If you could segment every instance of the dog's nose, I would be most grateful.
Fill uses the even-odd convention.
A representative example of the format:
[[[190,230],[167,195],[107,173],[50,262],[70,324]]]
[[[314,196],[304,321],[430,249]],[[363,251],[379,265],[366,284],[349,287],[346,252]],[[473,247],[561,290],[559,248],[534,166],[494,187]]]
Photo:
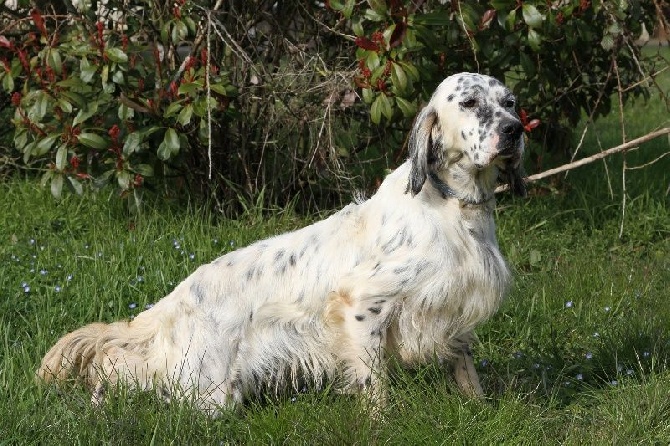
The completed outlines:
[[[516,120],[508,120],[501,123],[500,130],[501,133],[510,138],[516,138],[520,137],[523,132],[523,127],[520,121]]]

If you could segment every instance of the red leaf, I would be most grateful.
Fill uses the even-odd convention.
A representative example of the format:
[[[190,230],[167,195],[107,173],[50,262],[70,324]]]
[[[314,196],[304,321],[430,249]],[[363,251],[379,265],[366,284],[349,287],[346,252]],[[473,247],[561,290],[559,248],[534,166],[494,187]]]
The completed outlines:
[[[531,129],[537,128],[540,124],[542,122],[538,119],[534,119],[530,121],[527,126]]]
[[[526,113],[525,109],[521,109],[520,112],[520,119],[523,125],[525,126],[528,122],[527,111]]]
[[[0,47],[3,47],[11,49],[13,48],[13,43],[8,40],[5,36],[1,35],[0,36]]]
[[[481,18],[480,21],[479,25],[479,29],[482,30],[488,27],[495,16],[496,14],[496,10],[494,9],[488,9]]]
[[[368,38],[366,37],[357,37],[355,40],[355,44],[360,48],[367,50],[376,51],[380,50],[379,49],[378,45]]]
[[[400,45],[406,33],[407,25],[404,21],[396,22],[395,28],[390,38],[390,47],[393,48]]]
[[[41,14],[38,9],[34,8],[33,8],[30,13],[31,17],[34,21],[35,25],[43,36],[47,36],[47,33],[43,18]]]

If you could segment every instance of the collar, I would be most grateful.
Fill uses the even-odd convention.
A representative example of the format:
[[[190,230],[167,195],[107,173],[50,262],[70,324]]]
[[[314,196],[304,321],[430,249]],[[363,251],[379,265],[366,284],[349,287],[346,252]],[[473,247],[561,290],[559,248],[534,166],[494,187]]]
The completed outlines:
[[[433,172],[429,172],[428,177],[432,184],[442,195],[445,199],[449,197],[455,198],[464,204],[471,205],[482,205],[494,198],[493,195],[485,196],[478,200],[474,200],[460,195],[437,176],[437,174]]]

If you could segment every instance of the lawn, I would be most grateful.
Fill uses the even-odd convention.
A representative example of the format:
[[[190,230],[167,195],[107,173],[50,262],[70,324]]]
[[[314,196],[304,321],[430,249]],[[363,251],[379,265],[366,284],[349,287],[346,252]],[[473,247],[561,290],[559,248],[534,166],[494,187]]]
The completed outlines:
[[[253,401],[239,411],[210,420],[184,403],[166,404],[150,393],[128,393],[122,388],[99,409],[91,408],[86,390],[71,384],[59,388],[37,384],[33,374],[47,348],[61,335],[88,322],[130,318],[167,293],[201,263],[260,238],[306,225],[316,217],[298,216],[290,212],[251,213],[235,221],[218,219],[200,206],[180,207],[150,202],[142,218],[130,219],[117,198],[104,193],[54,200],[34,182],[16,179],[0,184],[0,330],[2,345],[0,356],[0,444],[275,444],[667,444],[670,440],[670,242],[670,160],[666,158],[648,168],[626,172],[627,198],[622,218],[621,155],[570,173],[557,188],[552,181],[538,186],[526,201],[501,196],[497,217],[500,244],[516,275],[513,290],[497,315],[479,329],[475,355],[488,400],[484,402],[469,401],[459,395],[435,364],[414,371],[398,370],[391,378],[391,402],[379,421],[364,415],[356,399],[327,392],[287,395],[277,400]],[[627,104],[626,129],[629,139],[670,123],[666,107],[658,98]],[[586,153],[620,144],[619,119],[614,112],[587,134],[583,149]],[[670,148],[668,138],[658,138],[625,157],[629,166],[644,164]],[[670,74],[661,80],[666,92],[670,91]]]

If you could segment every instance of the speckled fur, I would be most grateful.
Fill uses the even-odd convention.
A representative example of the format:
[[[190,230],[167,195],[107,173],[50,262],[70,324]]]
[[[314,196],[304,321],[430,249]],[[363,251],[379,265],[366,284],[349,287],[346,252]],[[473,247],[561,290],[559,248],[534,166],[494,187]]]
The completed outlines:
[[[494,78],[465,72],[445,79],[417,118],[409,140],[410,159],[387,177],[375,195],[368,200],[349,205],[331,217],[299,230],[264,240],[225,255],[199,268],[164,298],[129,322],[90,324],[61,338],[43,359],[38,375],[46,380],[80,376],[94,389],[92,401],[101,401],[106,383],[122,381],[141,388],[159,388],[162,394],[180,398],[195,394],[197,403],[203,410],[214,411],[241,402],[249,394],[301,386],[307,380],[319,385],[327,380],[336,380],[343,388],[370,394],[376,403],[384,403],[384,361],[390,354],[411,365],[438,359],[454,365],[457,382],[468,394],[482,394],[468,350],[474,328],[495,313],[508,287],[509,272],[498,248],[493,217],[495,199],[471,206],[462,200],[491,196],[499,176],[518,176],[523,141],[510,92]],[[443,196],[427,178],[432,171],[464,199]]]

